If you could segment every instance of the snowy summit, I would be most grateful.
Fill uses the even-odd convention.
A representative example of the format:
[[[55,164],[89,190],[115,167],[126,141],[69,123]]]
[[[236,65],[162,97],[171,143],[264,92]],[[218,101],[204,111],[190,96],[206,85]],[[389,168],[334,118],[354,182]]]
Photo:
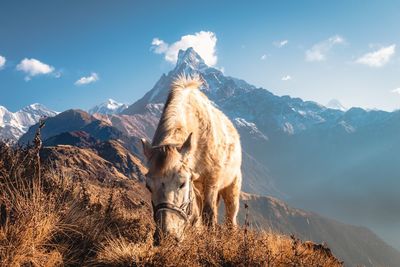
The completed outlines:
[[[121,103],[118,102],[112,99],[107,99],[109,100],[96,106],[90,109],[88,112],[91,114],[97,113],[102,114],[109,115],[114,114],[118,114],[120,113],[128,107],[128,105]]]
[[[330,100],[326,106],[327,108],[339,110],[343,111],[347,111],[347,108],[346,107],[342,105],[340,101],[336,99],[331,99],[333,100]]]

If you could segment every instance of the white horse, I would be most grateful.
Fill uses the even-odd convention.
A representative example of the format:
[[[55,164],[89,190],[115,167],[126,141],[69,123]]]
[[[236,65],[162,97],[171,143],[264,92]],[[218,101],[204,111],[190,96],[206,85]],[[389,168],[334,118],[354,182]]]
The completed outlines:
[[[202,214],[202,222],[209,226],[217,224],[217,208],[220,197],[224,199],[226,212],[226,222],[230,225],[236,225],[236,219],[239,208],[239,198],[242,180],[241,169],[241,147],[239,135],[232,123],[221,111],[217,109],[199,89],[201,82],[198,76],[192,77],[180,76],[173,83],[154,137],[151,144],[142,138],[144,153],[148,160],[149,171],[147,174],[146,185],[152,194],[153,211],[159,233],[172,235],[179,239],[183,234],[185,226],[198,223],[198,219]]]

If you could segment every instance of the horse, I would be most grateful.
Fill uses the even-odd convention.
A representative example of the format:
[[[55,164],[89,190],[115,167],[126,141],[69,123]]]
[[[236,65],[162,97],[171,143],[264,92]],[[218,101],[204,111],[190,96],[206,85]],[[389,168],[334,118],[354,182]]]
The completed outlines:
[[[217,224],[218,203],[222,196],[225,206],[225,222],[231,226],[236,226],[242,180],[241,167],[242,155],[241,151],[240,136],[232,123],[208,98],[200,89],[202,83],[201,78],[197,75],[192,76],[180,75],[173,81],[158,125],[151,144],[146,139],[142,139],[143,151],[148,163],[148,172],[146,176],[146,186],[151,193],[153,209],[153,216],[156,223],[156,236],[168,235],[180,240],[183,236],[185,228],[189,225],[205,225],[212,228]]]

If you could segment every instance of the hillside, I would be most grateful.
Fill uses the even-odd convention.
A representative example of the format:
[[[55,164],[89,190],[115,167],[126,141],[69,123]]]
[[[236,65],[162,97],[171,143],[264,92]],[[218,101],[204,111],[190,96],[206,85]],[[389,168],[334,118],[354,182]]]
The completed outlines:
[[[397,266],[400,261],[400,253],[388,245],[380,238],[367,228],[345,224],[319,215],[314,213],[293,208],[281,201],[271,197],[260,196],[242,193],[241,202],[248,205],[249,220],[253,227],[257,229],[268,229],[274,232],[280,233],[288,235],[293,234],[304,240],[311,240],[318,243],[324,243],[331,248],[334,254],[344,261],[346,266]],[[246,210],[242,209],[239,214],[239,222],[244,223]]]
[[[99,151],[69,146],[45,147],[42,152],[42,176],[36,176],[34,160],[35,150],[14,150],[5,144],[0,144],[0,202],[1,206],[0,231],[0,266],[135,266],[139,265],[152,266],[215,266],[244,264],[250,266],[261,265],[284,266],[292,265],[301,266],[343,266],[327,247],[310,242],[302,242],[298,239],[272,233],[255,231],[246,228],[233,231],[226,228],[217,229],[211,234],[204,230],[188,231],[185,239],[180,244],[173,240],[163,239],[159,247],[154,247],[152,243],[152,235],[154,228],[151,216],[151,206],[147,190],[139,181],[144,167],[137,164],[138,176],[128,178],[119,164],[115,166],[100,155],[107,157],[112,150],[112,156],[117,156],[120,164],[126,151],[114,142],[102,145]],[[13,164],[18,164],[20,172],[16,177],[13,168]],[[26,155],[31,155],[28,161]],[[129,157],[138,162],[134,157]]]
[[[137,181],[143,181],[144,177],[143,174],[146,169],[142,164],[140,160],[127,151],[119,142],[111,140],[99,143],[90,148],[83,148],[67,145],[62,145],[46,147],[41,151],[41,155],[44,161],[49,161],[54,168],[66,175],[76,176],[85,181],[94,177],[98,180],[102,181],[107,180],[129,180],[133,179]]]
[[[94,143],[110,140],[119,140],[124,147],[136,155],[140,155],[140,142],[138,138],[124,133],[106,121],[98,119],[86,112],[81,110],[67,110],[53,117],[45,119],[46,125],[42,131],[42,137],[45,143],[49,145],[63,144],[78,145],[79,141],[81,145],[88,146],[96,144]],[[29,130],[19,139],[19,143],[23,145],[28,144],[33,141],[38,124],[36,124],[29,128]]]
[[[362,264],[366,266],[395,266],[400,259],[400,254],[395,250],[386,244],[378,237],[368,229],[345,224],[321,216],[317,214],[293,208],[281,201],[271,197],[264,197],[250,194],[242,193],[241,198],[241,208],[239,214],[239,222],[244,226],[246,213],[248,216],[248,222],[253,229],[270,231],[286,235],[294,235],[304,240],[310,240],[316,243],[325,243],[339,259],[343,260],[347,266],[354,266]],[[44,148],[41,154],[44,162],[49,162],[63,175],[85,182],[88,194],[97,195],[99,191],[103,197],[101,202],[106,203],[108,189],[113,186],[127,190],[128,195],[135,196],[136,202],[151,208],[148,193],[141,182],[144,178],[145,168],[139,159],[134,156],[116,141],[104,141],[90,148],[79,148],[74,146],[64,145]],[[248,208],[244,208],[245,202]]]

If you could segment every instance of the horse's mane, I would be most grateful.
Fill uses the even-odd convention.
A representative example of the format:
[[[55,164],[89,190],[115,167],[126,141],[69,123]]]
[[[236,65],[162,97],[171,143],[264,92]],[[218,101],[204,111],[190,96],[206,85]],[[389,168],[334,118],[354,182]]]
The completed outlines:
[[[163,110],[163,112],[160,121],[153,139],[152,145],[154,146],[165,145],[164,140],[165,137],[172,134],[179,137],[179,134],[183,134],[183,130],[180,121],[181,121],[184,104],[184,99],[185,93],[189,90],[197,89],[203,84],[199,75],[190,75],[180,74],[177,78],[173,80],[169,94]]]
[[[187,75],[183,73],[183,74],[178,75],[173,81],[172,83],[171,90],[172,91],[175,89],[190,89],[190,88],[194,89],[198,89],[202,84],[203,83],[199,75],[195,74],[196,75]]]

